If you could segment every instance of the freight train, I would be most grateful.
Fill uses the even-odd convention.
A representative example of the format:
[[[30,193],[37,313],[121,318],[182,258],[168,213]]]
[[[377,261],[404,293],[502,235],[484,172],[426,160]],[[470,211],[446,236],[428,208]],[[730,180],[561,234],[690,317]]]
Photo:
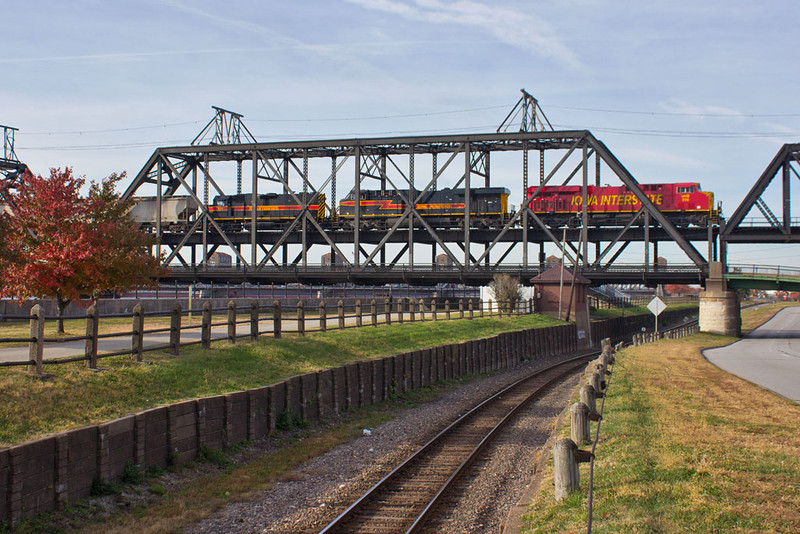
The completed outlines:
[[[719,206],[714,206],[714,193],[702,191],[699,183],[693,182],[686,183],[640,184],[640,188],[650,201],[676,225],[685,226],[692,224],[703,227],[717,219],[720,211]],[[577,217],[583,210],[583,195],[581,186],[545,186],[540,189],[536,187],[528,187],[529,204],[533,212],[552,226],[572,225],[579,224]],[[600,224],[626,223],[630,219],[630,215],[641,209],[641,202],[627,187],[623,186],[587,186],[587,210],[593,223]]]
[[[719,207],[714,205],[713,193],[701,191],[699,183],[641,184],[641,189],[656,206],[676,225],[685,226],[692,224],[704,227],[719,216]],[[528,188],[529,206],[549,226],[580,225],[583,197],[580,186],[545,186],[537,193],[537,187]],[[416,199],[416,210],[432,228],[463,229],[466,198],[464,189],[446,188],[435,191],[413,191],[411,196]],[[642,207],[637,197],[624,186],[587,186],[587,204],[592,224],[607,225],[624,224]],[[410,190],[361,190],[360,195],[360,226],[365,229],[389,229],[406,210]],[[510,191],[503,187],[470,188],[469,214],[471,228],[501,228],[515,215],[508,201]],[[208,209],[211,218],[227,231],[247,231],[252,223],[252,194],[218,195]],[[259,229],[283,229],[300,214],[301,206],[292,194],[259,194],[256,209],[256,224]],[[324,194],[299,193],[295,195],[304,203],[310,201],[309,212],[322,226],[332,228],[343,225],[352,227],[355,221],[355,192],[351,191],[339,204],[337,213],[331,214],[326,207]],[[162,231],[184,232],[199,207],[188,197],[169,197],[162,199],[161,222]],[[143,197],[132,211],[136,221],[147,230],[155,229],[157,200]]]

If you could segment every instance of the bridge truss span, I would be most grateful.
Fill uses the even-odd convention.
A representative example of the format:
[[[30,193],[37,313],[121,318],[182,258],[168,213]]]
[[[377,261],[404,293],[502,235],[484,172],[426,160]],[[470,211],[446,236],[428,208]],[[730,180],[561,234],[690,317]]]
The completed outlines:
[[[699,273],[706,272],[709,258],[716,255],[717,226],[678,228],[639,187],[635,179],[605,145],[586,130],[501,132],[497,133],[255,143],[249,133],[218,116],[229,112],[216,108],[218,115],[213,122],[225,125],[227,132],[246,132],[237,138],[215,136],[209,144],[157,148],[122,196],[155,198],[152,230],[158,237],[158,251],[176,271],[196,273],[198,279],[211,268],[216,251],[231,254],[237,270],[259,280],[261,272],[288,272],[319,267],[323,256],[352,273],[443,265],[461,272],[497,270],[509,262],[539,271],[545,265],[545,244],[551,244],[567,262],[589,271],[613,264],[631,242],[643,242],[645,267],[656,264],[658,241],[676,242]],[[212,216],[214,198],[234,194],[256,206],[261,195],[280,195],[296,208],[296,213],[275,225],[265,227],[254,208],[236,228]],[[621,182],[638,198],[642,208],[612,227],[597,224],[586,210],[588,185],[599,185],[603,182]],[[558,226],[535,213],[527,204],[529,188],[568,184],[581,186],[584,209],[567,224]],[[499,221],[487,222],[470,210],[471,197],[479,188],[507,187],[518,206]],[[427,193],[462,190],[462,206],[447,225],[422,213],[420,201]],[[377,220],[357,200],[379,192],[401,198],[403,208],[390,218]],[[167,202],[182,196],[192,208],[178,226],[169,220]],[[709,254],[704,258],[691,241],[707,241]],[[344,199],[351,199],[352,212],[342,213]],[[538,257],[529,249],[539,246]]]

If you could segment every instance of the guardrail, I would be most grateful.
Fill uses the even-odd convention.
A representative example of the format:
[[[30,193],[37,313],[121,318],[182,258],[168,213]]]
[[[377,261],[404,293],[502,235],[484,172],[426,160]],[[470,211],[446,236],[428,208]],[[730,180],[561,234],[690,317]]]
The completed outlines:
[[[774,277],[779,278],[783,277],[790,278],[800,278],[800,268],[795,267],[773,266],[754,264],[729,264],[727,274],[734,275],[769,277]]]
[[[460,272],[487,273],[531,272],[544,271],[555,266],[546,264],[543,268],[537,263],[525,264],[479,265],[464,266],[454,265],[428,264],[362,265],[290,265],[286,266],[276,265],[265,265],[255,269],[244,266],[232,267],[187,268],[179,265],[169,266],[171,272],[175,274],[195,273],[244,274],[255,272],[291,273],[295,272],[322,273],[452,273]],[[606,272],[634,272],[651,271],[685,273],[699,271],[696,264],[615,263],[610,265],[587,265],[580,268],[581,273]]]

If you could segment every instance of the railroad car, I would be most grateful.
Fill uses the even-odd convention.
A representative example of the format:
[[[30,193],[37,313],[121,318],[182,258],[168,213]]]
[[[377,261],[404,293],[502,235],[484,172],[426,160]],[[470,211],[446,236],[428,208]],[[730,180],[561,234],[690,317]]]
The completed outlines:
[[[446,188],[435,191],[427,191],[416,204],[416,210],[430,226],[441,228],[463,228],[465,208],[465,189]],[[407,190],[398,191],[362,190],[360,194],[360,219],[362,227],[384,229],[392,226],[401,215],[406,211],[407,205],[403,197],[410,198]],[[470,216],[471,226],[475,228],[501,227],[508,219],[508,198],[510,191],[506,188],[498,187],[470,188]],[[355,192],[351,191],[339,204],[339,218],[352,224],[355,216]],[[420,191],[414,190],[412,197],[419,197]]]
[[[641,189],[659,210],[663,213],[675,224],[682,226],[694,225],[705,226],[719,216],[719,207],[715,207],[713,193],[702,191],[699,183],[693,182],[684,183],[640,184]],[[538,187],[528,187],[529,202],[534,213],[541,216],[551,225],[577,224],[576,215],[582,213],[583,198],[581,186],[545,186],[532,198]],[[602,224],[615,223],[626,223],[630,218],[630,214],[638,211],[641,207],[641,202],[626,186],[587,186],[587,210],[593,222]]]
[[[301,212],[302,207],[291,194],[269,193],[258,195],[256,210],[257,227],[262,229],[279,228],[293,221]],[[219,223],[223,228],[233,231],[248,229],[252,219],[252,194],[222,195],[215,197],[213,204],[208,207],[211,218]],[[313,202],[307,207],[316,220],[323,220],[325,216],[325,194],[296,193],[296,197],[303,202]]]
[[[161,214],[160,218],[162,231],[175,232],[180,232],[188,229],[188,221],[197,212],[198,206],[191,196],[171,196],[161,198]],[[129,214],[142,230],[151,231],[157,227],[158,215],[158,197],[138,197],[133,199],[135,203],[131,209]]]

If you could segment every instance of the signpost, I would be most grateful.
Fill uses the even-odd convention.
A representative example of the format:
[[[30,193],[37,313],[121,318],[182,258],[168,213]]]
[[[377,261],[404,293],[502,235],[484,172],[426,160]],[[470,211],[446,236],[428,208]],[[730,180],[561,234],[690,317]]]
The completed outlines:
[[[655,331],[658,335],[658,315],[666,309],[666,305],[659,297],[655,297],[648,303],[647,308],[655,315]]]

